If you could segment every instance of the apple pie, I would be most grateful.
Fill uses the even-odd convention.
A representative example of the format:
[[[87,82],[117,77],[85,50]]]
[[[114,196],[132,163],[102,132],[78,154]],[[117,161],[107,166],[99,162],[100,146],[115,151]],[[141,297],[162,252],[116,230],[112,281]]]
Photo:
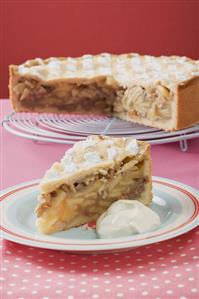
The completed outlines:
[[[149,205],[152,199],[151,168],[150,145],[145,142],[130,138],[114,138],[102,136],[89,136],[86,140],[78,142],[70,149],[66,153],[61,161],[54,164],[46,173],[40,184],[40,194],[38,200],[38,204],[36,208],[37,224],[38,229],[41,233],[48,234],[64,230],[82,225],[91,221],[96,221],[103,212],[105,212],[112,203],[120,199],[125,199],[138,200],[144,204]]]
[[[128,54],[114,55],[105,53],[98,55],[87,55],[77,58],[55,58],[43,59],[37,58],[33,60],[29,60],[19,66],[15,65],[10,65],[10,97],[14,110],[20,112],[86,113],[94,113],[112,115],[125,120],[170,131],[185,128],[196,124],[199,120],[199,62],[186,57],[172,56],[167,56],[155,57],[147,55],[140,55],[132,53]]]

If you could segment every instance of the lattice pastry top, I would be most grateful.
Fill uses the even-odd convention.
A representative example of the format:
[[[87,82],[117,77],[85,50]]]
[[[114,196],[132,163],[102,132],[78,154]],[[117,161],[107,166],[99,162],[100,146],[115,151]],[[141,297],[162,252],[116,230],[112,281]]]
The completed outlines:
[[[170,86],[182,83],[192,78],[199,76],[199,60],[195,61],[186,57],[174,56],[165,56],[155,57],[147,55],[141,55],[132,53],[128,54],[114,55],[106,53],[98,55],[87,55],[77,58],[53,58],[45,59],[37,58],[33,60],[29,60],[17,67],[17,70],[20,75],[28,75],[39,78],[44,81],[50,81],[59,79],[67,79],[71,81],[75,79],[82,79],[89,80],[104,76],[124,87],[128,87],[132,84],[153,84],[157,82]]]

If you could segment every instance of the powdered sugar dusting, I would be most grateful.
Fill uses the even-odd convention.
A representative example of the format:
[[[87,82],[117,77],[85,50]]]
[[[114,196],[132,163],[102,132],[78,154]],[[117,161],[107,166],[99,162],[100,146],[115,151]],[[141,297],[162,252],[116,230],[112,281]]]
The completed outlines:
[[[136,139],[132,139],[127,145],[125,149],[126,151],[134,155],[136,155],[138,153],[139,149],[138,144]]]
[[[102,162],[102,160],[99,154],[100,153],[94,152],[87,152],[89,153],[85,153],[84,156],[85,161],[84,161],[83,165],[87,167],[87,166],[91,166]]]
[[[112,160],[117,156],[118,152],[116,148],[117,147],[110,147],[112,148],[108,148],[107,151],[108,156],[108,160]]]

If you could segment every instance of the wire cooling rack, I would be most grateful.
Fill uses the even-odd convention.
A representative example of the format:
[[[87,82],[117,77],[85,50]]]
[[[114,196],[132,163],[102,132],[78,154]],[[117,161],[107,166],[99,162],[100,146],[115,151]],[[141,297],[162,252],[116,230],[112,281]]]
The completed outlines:
[[[141,140],[147,141],[151,144],[161,144],[179,141],[181,150],[186,151],[187,147],[187,140],[198,137],[199,135],[199,125],[175,132],[168,132],[120,120],[115,117],[111,118],[104,116],[89,115],[57,114],[47,114],[25,113],[15,113],[13,112],[5,117],[2,122],[3,127],[12,134],[37,141],[44,142],[49,142],[65,144],[72,144],[77,141],[84,140],[89,134],[104,134],[112,136],[131,136]]]

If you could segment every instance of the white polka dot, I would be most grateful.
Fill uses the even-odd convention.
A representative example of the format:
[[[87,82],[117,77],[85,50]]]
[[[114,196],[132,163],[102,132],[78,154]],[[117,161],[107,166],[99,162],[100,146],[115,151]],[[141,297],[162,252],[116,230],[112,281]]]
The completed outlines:
[[[168,274],[170,272],[166,271],[161,272],[164,274]]]
[[[117,293],[117,295],[116,293],[117,297],[123,297],[125,295],[122,293]]]
[[[44,296],[46,297],[42,297],[42,299],[49,299],[51,298]]]
[[[70,289],[74,288],[74,285],[69,285],[69,288],[72,288]]]
[[[88,283],[86,281],[82,281],[81,283],[80,281],[80,284],[85,285]]]
[[[140,285],[142,286],[146,286],[148,284],[145,282],[141,282]]]
[[[81,294],[82,293],[85,293],[87,291],[84,289],[80,289]]]
[[[183,275],[179,273],[178,273],[174,275],[176,276],[174,277],[181,277]]]
[[[124,286],[121,284],[118,284],[115,286],[119,288],[122,287]]]
[[[58,285],[63,285],[63,282],[57,282]]]
[[[106,292],[111,292],[111,289],[106,288],[105,291]]]
[[[157,280],[159,278],[155,277],[150,278],[153,280]]]
[[[66,298],[69,299],[74,299],[74,296],[70,295]]]
[[[7,291],[6,294],[8,295],[12,295],[14,293],[11,291]]]
[[[32,294],[37,294],[37,292],[38,291],[34,290],[33,289]]]
[[[195,293],[199,290],[197,288],[193,288],[192,287],[191,292]]]
[[[103,281],[107,284],[109,284],[111,282],[108,280]]]
[[[155,289],[159,289],[161,287],[158,285],[154,285],[153,288]]]
[[[47,264],[50,266],[55,264],[51,262]]]
[[[2,267],[1,270],[3,271],[7,271],[7,268],[6,267]]]
[[[27,283],[29,281],[27,279],[23,279],[22,282]]]
[[[143,297],[144,296],[147,296],[149,294],[147,293],[149,292],[146,291],[142,292]]]
[[[57,295],[58,294],[62,293],[62,290],[56,290]]]
[[[170,280],[167,280],[163,281],[167,284],[172,282]]]
[[[183,284],[179,284],[177,285],[179,288],[183,288],[185,286]]]
[[[47,289],[50,288],[51,288],[51,286],[47,286],[49,285],[43,287]]]
[[[188,280],[190,281],[194,281],[196,279],[192,277],[189,277]]]
[[[13,286],[17,286],[15,285],[17,284],[13,283],[8,284],[13,287]]]
[[[173,291],[171,290],[167,290],[166,293],[169,294],[173,294]]]
[[[133,282],[135,280],[133,279],[128,279],[128,282]]]
[[[182,296],[178,299],[187,299],[187,297],[183,296]]]
[[[133,287],[128,288],[129,291],[134,291],[136,289]]]
[[[138,275],[141,277],[145,277],[147,275],[143,274]]]
[[[91,287],[95,288],[99,288],[99,285],[94,285]]]
[[[198,256],[194,256],[191,258],[195,259],[198,259]]]
[[[94,294],[93,293],[92,298],[99,298],[99,295],[98,294]]]

